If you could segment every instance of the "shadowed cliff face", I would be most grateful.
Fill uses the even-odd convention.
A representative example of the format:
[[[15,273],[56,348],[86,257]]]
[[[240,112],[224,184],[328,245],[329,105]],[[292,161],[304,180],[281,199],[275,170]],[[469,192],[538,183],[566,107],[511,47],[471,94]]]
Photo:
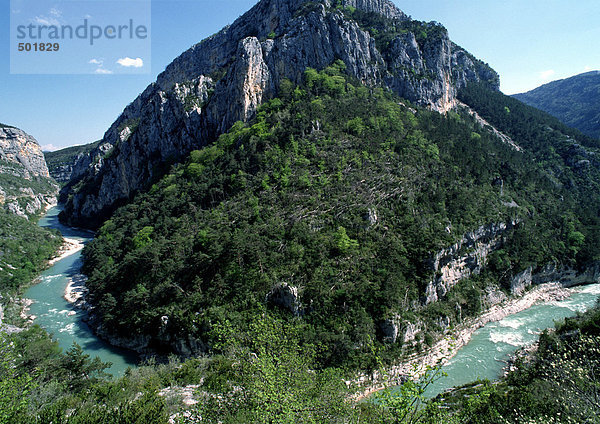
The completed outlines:
[[[260,103],[275,96],[283,78],[299,83],[307,67],[322,69],[338,59],[343,60],[350,75],[368,86],[383,86],[416,103],[444,113],[455,105],[456,90],[469,81],[488,81],[497,89],[498,77],[494,71],[451,42],[444,28],[435,23],[425,24],[412,21],[388,0],[305,1],[301,0],[263,0],[230,26],[189,49],[171,63],[155,82],[128,106],[104,136],[100,149],[83,157],[75,167],[71,182],[63,191],[63,197],[68,199],[62,219],[71,224],[94,228],[119,205],[164,173],[170,164],[178,161],[192,150],[211,142],[238,120],[251,119]]]

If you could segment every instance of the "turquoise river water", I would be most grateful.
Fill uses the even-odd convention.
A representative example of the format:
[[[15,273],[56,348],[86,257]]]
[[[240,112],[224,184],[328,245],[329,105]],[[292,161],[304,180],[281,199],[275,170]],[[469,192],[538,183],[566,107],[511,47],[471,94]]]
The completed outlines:
[[[509,356],[521,347],[534,342],[543,330],[554,326],[555,321],[586,310],[593,306],[600,295],[600,283],[574,289],[571,297],[562,301],[539,304],[497,322],[490,323],[475,332],[470,342],[458,351],[444,368],[448,376],[439,380],[428,389],[427,395],[432,397],[449,388],[465,384],[480,378],[495,379],[500,376]],[[58,262],[52,267],[42,273],[41,282],[28,290],[25,297],[34,300],[29,312],[37,317],[35,322],[53,335],[63,349],[68,349],[76,341],[91,357],[98,356],[103,361],[113,363],[108,371],[114,375],[122,375],[127,368],[137,363],[137,357],[130,352],[112,346],[96,337],[82,319],[83,313],[72,307],[63,297],[69,278],[79,273],[81,265],[81,251]],[[92,237],[91,233],[67,227],[59,223],[58,218],[59,208],[52,208],[39,222],[40,226],[58,229],[66,237],[88,242]]]
[[[113,363],[107,371],[115,376],[122,375],[128,367],[137,365],[137,356],[128,351],[114,347],[95,336],[83,319],[83,312],[75,308],[64,299],[65,290],[70,278],[79,273],[81,265],[81,251],[59,261],[41,274],[40,283],[33,286],[26,292],[25,297],[34,301],[29,313],[36,316],[34,323],[39,325],[51,333],[62,349],[66,350],[70,348],[74,342],[80,345],[86,353],[93,357],[98,356],[102,361]],[[60,209],[56,207],[49,210],[47,214],[38,222],[39,226],[58,229],[64,237],[81,240],[85,243],[92,239],[93,234],[89,232],[75,229],[63,225],[57,220]]]
[[[538,304],[526,310],[509,316],[498,322],[491,322],[476,331],[468,344],[461,348],[453,358],[443,367],[443,371],[448,374],[430,386],[425,394],[429,397],[433,397],[449,388],[464,385],[480,378],[492,380],[499,378],[502,374],[510,355],[520,348],[536,341],[540,333],[545,329],[554,327],[554,322],[574,315],[578,312],[582,312],[594,306],[600,295],[600,283],[571,289],[573,293],[570,297],[564,300]]]

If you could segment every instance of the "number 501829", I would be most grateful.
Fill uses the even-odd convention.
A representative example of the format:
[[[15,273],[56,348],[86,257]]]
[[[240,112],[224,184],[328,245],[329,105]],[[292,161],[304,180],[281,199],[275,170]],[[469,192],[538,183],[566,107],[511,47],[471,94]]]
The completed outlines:
[[[59,51],[60,47],[59,43],[24,43],[22,42],[18,44],[18,51],[24,51],[28,52],[33,51]]]

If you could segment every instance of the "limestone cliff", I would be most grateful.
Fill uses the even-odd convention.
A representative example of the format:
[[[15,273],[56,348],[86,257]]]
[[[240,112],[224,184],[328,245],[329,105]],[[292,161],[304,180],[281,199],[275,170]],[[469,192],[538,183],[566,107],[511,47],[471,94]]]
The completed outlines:
[[[55,202],[58,187],[51,178],[39,143],[30,135],[17,128],[1,125],[0,130],[0,206],[12,213],[25,217],[38,213],[47,206]]]
[[[408,100],[444,112],[455,104],[456,91],[469,81],[487,81],[493,88],[498,88],[498,76],[494,71],[451,42],[445,29],[439,24],[413,21],[387,0],[308,1],[304,0],[261,0],[252,9],[226,28],[189,49],[171,63],[155,82],[127,107],[106,133],[99,147],[78,164],[83,173],[74,173],[71,183],[63,191],[64,198],[68,199],[62,219],[69,223],[81,226],[95,227],[120,204],[124,202],[192,150],[211,142],[237,121],[250,119],[262,102],[277,95],[282,79],[300,82],[307,67],[322,69],[339,58],[344,62],[350,75],[366,85],[387,87]]]
[[[35,176],[46,177],[50,176],[40,145],[33,137],[17,128],[5,126],[0,128],[0,160],[5,163],[2,169],[6,172],[11,164],[17,165],[17,168],[11,167],[17,173],[24,178],[29,179]]]
[[[489,254],[501,246],[506,232],[514,227],[518,223],[514,222],[504,223],[504,222],[486,225],[466,234],[456,243],[452,246],[436,253],[431,260],[431,268],[435,274],[427,286],[425,304],[434,302],[445,296],[450,289],[460,281],[474,275],[478,274],[486,264]]]

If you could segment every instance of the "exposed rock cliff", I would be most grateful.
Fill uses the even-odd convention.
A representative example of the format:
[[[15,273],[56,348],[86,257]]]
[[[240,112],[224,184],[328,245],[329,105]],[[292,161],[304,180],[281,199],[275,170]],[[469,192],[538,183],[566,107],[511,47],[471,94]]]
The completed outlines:
[[[40,145],[33,137],[19,129],[11,127],[0,127],[0,161],[4,162],[0,168],[2,172],[18,173],[18,176],[29,179],[35,176],[50,177],[49,172]],[[10,167],[5,163],[18,165],[18,168]]]
[[[38,213],[48,205],[55,203],[58,187],[51,178],[40,146],[34,138],[16,127],[0,126],[0,206],[12,213],[25,217]]]
[[[517,222],[499,223],[486,225],[466,234],[454,245],[440,251],[434,255],[431,261],[431,267],[435,274],[434,278],[427,284],[425,304],[429,304],[436,301],[446,295],[449,290],[461,280],[479,273],[487,262],[488,255],[502,245],[504,234],[515,226]]]
[[[600,283],[600,263],[596,262],[579,271],[568,267],[561,266],[555,263],[551,263],[547,264],[536,273],[532,274],[533,266],[519,274],[512,280],[511,287],[513,293],[518,295],[522,293],[526,287],[533,285],[538,285],[553,282],[559,283],[564,287],[570,287],[588,284]]]
[[[76,181],[62,192],[68,201],[62,219],[72,224],[91,227],[97,226],[117,206],[148,185],[149,181],[161,175],[170,163],[176,162],[193,149],[210,143],[236,121],[250,119],[263,101],[275,96],[283,79],[300,82],[307,67],[322,69],[339,58],[345,63],[348,73],[363,83],[372,86],[385,86],[411,101],[444,112],[455,104],[456,90],[469,81],[485,81],[498,88],[498,76],[494,71],[451,42],[445,29],[437,23],[425,24],[411,20],[388,0],[307,1],[303,0],[263,0],[231,25],[183,53],[135,100],[129,105],[106,133],[100,147],[89,156],[93,159],[82,174],[73,173]],[[380,37],[382,33],[388,35],[389,41]]]
[[[46,161],[51,176],[57,183],[67,183],[72,180],[75,180],[83,174],[88,168],[93,159],[90,155],[92,151],[96,150],[104,154],[100,148],[99,150],[100,140],[93,143],[68,147],[60,150],[44,153]]]

